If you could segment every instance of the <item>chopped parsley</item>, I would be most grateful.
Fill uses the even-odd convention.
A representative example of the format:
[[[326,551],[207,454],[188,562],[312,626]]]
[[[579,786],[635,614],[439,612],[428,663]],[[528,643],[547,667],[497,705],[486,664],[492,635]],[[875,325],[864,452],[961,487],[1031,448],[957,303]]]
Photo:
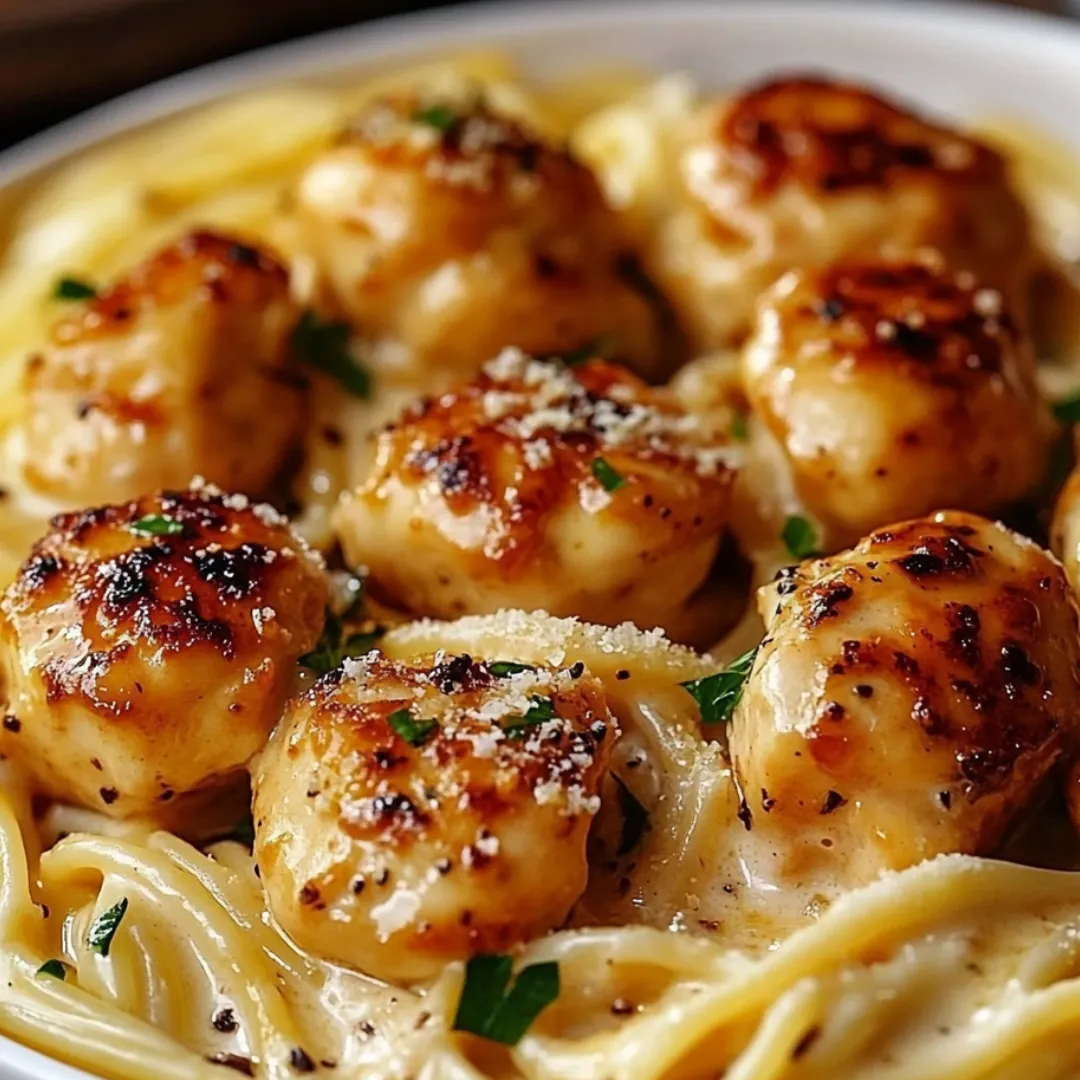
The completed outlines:
[[[498,678],[505,678],[510,677],[516,674],[533,670],[530,665],[515,662],[504,661],[500,662],[491,662],[486,665],[489,672],[494,676]]]
[[[324,320],[313,310],[308,309],[302,315],[291,335],[291,345],[296,354],[309,365],[340,382],[347,391],[360,398],[368,398],[370,391],[370,375],[354,358],[349,350],[350,327],[347,322]]]
[[[817,539],[814,528],[806,518],[798,515],[793,515],[787,518],[781,533],[781,538],[790,555],[796,559],[805,559],[818,554]]]
[[[345,658],[353,658],[365,655],[373,648],[384,632],[381,628],[345,635],[342,620],[332,609],[327,608],[323,633],[314,649],[298,658],[299,664],[320,675],[336,670]],[[350,606],[348,614],[354,613],[358,605],[355,600]]]
[[[724,671],[680,684],[690,693],[699,706],[702,724],[709,725],[728,722],[741,697],[745,682],[753,666],[757,651],[755,647],[734,660]]]
[[[518,1043],[540,1013],[558,997],[560,990],[558,962],[547,962],[530,965],[521,970],[511,985],[512,959],[507,955],[482,954],[468,959],[464,984],[453,1024],[453,1030],[465,1031],[504,1045],[513,1046]]]
[[[626,485],[626,479],[619,473],[602,457],[593,458],[591,466],[592,475],[599,481],[604,490],[611,493]]]
[[[445,132],[451,128],[458,118],[456,112],[447,105],[434,105],[417,109],[413,114],[414,122],[433,128],[438,131]]]
[[[507,736],[519,736],[525,733],[532,726],[555,718],[555,711],[552,699],[534,695],[530,700],[530,707],[524,714],[501,726]]]
[[[128,899],[125,897],[97,917],[89,928],[87,940],[90,949],[104,957],[108,957],[116,933],[128,909]]]
[[[66,978],[66,967],[60,960],[54,959],[50,959],[41,965],[35,973],[39,976],[49,976],[64,981]]]
[[[623,822],[619,845],[616,852],[618,856],[625,855],[637,846],[645,832],[651,827],[649,812],[633,793],[625,782],[612,771],[611,776],[618,789]]]
[[[1053,403],[1053,411],[1056,418],[1063,423],[1070,424],[1080,423],[1080,392]]]
[[[70,276],[63,276],[55,283],[53,297],[59,300],[82,300],[95,298],[97,294],[97,289],[86,281]]]
[[[171,536],[181,534],[184,530],[184,524],[172,518],[162,515],[147,515],[134,522],[128,527],[130,531],[141,535],[154,536]]]
[[[415,719],[406,707],[390,714],[388,718],[388,724],[404,741],[415,747],[419,747],[429,739],[438,727],[437,721],[433,719]]]
[[[748,431],[745,414],[735,411],[732,416],[730,431],[732,438],[741,441],[746,441],[748,437]]]

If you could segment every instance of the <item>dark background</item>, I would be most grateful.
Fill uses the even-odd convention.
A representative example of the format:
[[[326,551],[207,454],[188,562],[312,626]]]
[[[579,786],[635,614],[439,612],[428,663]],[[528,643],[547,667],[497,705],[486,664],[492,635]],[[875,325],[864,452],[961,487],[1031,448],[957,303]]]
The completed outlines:
[[[7,145],[110,97],[163,76],[248,49],[389,14],[446,5],[456,0],[215,0],[0,0],[0,146]],[[1051,9],[1060,6],[1052,0],[1013,0],[1029,7]],[[533,0],[537,3],[588,3],[588,0]]]

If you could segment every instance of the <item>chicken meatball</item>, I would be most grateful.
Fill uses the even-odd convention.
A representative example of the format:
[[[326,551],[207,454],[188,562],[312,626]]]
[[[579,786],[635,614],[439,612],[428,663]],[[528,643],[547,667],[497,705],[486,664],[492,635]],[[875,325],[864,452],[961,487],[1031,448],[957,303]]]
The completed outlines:
[[[278,720],[293,679],[296,659],[313,646],[320,634],[330,587],[320,557],[308,550],[273,509],[205,487],[57,516],[0,602],[0,652],[6,713],[0,734],[0,756],[12,757],[30,773],[42,793],[119,817],[142,816],[173,821],[188,797],[217,792],[235,780]]]
[[[313,163],[299,182],[299,213],[312,254],[344,310],[357,324],[382,372],[399,377],[472,376],[484,361],[509,344],[546,354],[565,351],[602,337],[610,340],[617,356],[645,374],[662,374],[659,330],[656,315],[617,219],[592,173],[564,148],[550,143],[517,120],[496,114],[481,100],[460,102],[401,97],[374,103],[338,144]]]
[[[1005,162],[994,150],[959,132],[925,119],[858,86],[811,77],[770,80],[702,110],[679,152],[679,187],[673,208],[657,235],[649,267],[676,307],[693,343],[699,350],[728,344],[745,333],[757,295],[787,269],[825,264],[842,257],[872,255],[889,246],[906,252],[928,245],[942,250],[955,268],[973,271],[999,288],[1014,289],[1026,284],[1030,255],[1028,218],[1010,183]]]
[[[197,231],[162,252],[54,326],[49,345],[29,359],[26,369],[25,478],[31,489],[69,505],[137,498],[146,491],[185,486],[197,474],[230,490],[261,492],[274,477],[298,432],[303,402],[300,385],[286,367],[289,334],[297,321],[286,270],[272,255],[233,238]]]
[[[256,856],[273,915],[301,947],[390,981],[412,982],[436,975],[447,962],[480,953],[502,952],[561,925],[587,884],[586,838],[599,802],[597,794],[617,728],[599,683],[580,664],[565,669],[479,662],[464,654],[439,653],[425,661],[404,663],[373,654],[347,662],[293,702],[255,772]]]
[[[989,854],[996,848],[1008,826],[1035,798],[1052,767],[1075,748],[1080,707],[1078,611],[1062,567],[1048,552],[1004,527],[972,515],[949,511],[875,531],[852,550],[787,571],[759,596],[768,630],[733,718],[730,744],[734,768],[745,802],[745,823],[776,843],[791,874],[826,866],[856,885],[885,868],[899,869],[940,853]]]
[[[343,497],[335,522],[348,562],[368,567],[372,584],[413,612],[447,618],[511,607],[573,616],[610,625],[629,620],[643,626],[679,624],[686,604],[707,578],[719,548],[728,510],[732,452],[662,390],[650,389],[623,369],[599,359],[576,366],[533,359],[516,349],[507,349],[473,381],[436,399],[420,402],[380,436],[374,468],[365,485]]]
[[[951,505],[984,513],[1006,507],[1037,486],[1044,472],[1054,424],[1035,387],[1033,351],[998,290],[979,286],[969,274],[948,272],[936,258],[846,261],[821,269],[789,273],[779,280],[762,301],[754,330],[743,355],[744,382],[750,401],[785,450],[799,492],[814,514],[832,527],[841,542],[849,542],[877,526]]]

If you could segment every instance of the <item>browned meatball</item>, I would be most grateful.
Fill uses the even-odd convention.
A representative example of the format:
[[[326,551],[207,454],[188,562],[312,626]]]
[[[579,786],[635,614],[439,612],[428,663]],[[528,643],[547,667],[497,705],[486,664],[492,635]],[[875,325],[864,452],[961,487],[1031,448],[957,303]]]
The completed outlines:
[[[482,663],[462,654],[441,654],[408,665],[373,653],[328,676],[292,704],[255,773],[256,855],[273,915],[301,946],[379,977],[409,982],[437,974],[448,961],[479,953],[501,952],[561,925],[587,883],[586,837],[599,804],[598,792],[617,727],[599,682],[578,665],[563,669]]]
[[[469,377],[503,346],[512,345],[540,353],[559,353],[601,337],[610,338],[618,357],[644,373],[661,374],[660,338],[653,305],[635,283],[628,243],[593,174],[562,146],[550,142],[517,120],[494,112],[482,99],[459,101],[402,96],[374,103],[340,142],[311,165],[299,183],[299,211],[315,260],[382,367],[391,377]]]
[[[174,817],[182,796],[218,787],[237,777],[277,721],[294,675],[294,662],[319,638],[329,586],[322,564],[273,509],[203,488],[62,515],[39,542],[0,602],[0,649],[7,717],[0,732],[0,753],[23,764],[43,793],[119,816]]]
[[[298,314],[289,296],[288,273],[274,256],[237,239],[209,232],[194,232],[148,261],[55,326],[48,346],[28,360],[25,378],[27,394],[25,476],[30,488],[70,505],[129,499],[159,488],[182,488],[199,474],[231,491],[262,492],[279,468],[299,430],[302,393],[285,367],[289,336]]]
[[[731,449],[683,410],[668,392],[648,387],[624,369],[599,359],[571,367],[508,349],[471,382],[413,408],[380,436],[374,470],[365,485],[342,501],[334,520],[349,562],[368,567],[373,583],[415,613],[447,617],[511,607],[580,617],[609,625],[629,619],[643,626],[664,625],[682,637],[686,603],[708,576],[726,524],[732,475]]]
[[[743,354],[744,381],[750,401],[784,448],[800,493],[814,514],[832,526],[842,543],[878,526],[950,505],[984,513],[1004,508],[1031,491],[1043,476],[1054,424],[1035,387],[1033,350],[999,291],[979,285],[970,274],[948,272],[937,258],[851,260],[783,276],[762,300],[752,336]]]
[[[865,881],[882,868],[898,869],[943,852],[992,853],[1010,822],[1031,804],[1048,772],[1075,746],[1080,718],[1080,646],[1076,603],[1060,564],[1038,546],[1002,526],[968,514],[942,513],[873,532],[854,549],[786,572],[760,596],[768,631],[732,723],[731,752],[752,827],[777,844],[793,874],[828,865],[847,882]]]

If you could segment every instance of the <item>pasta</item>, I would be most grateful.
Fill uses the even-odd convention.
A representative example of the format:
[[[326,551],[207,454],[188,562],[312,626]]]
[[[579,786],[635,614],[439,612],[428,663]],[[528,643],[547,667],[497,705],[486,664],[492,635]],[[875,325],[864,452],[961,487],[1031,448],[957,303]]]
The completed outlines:
[[[752,813],[769,812],[769,792],[744,792],[732,753],[747,741],[745,701],[729,747],[725,724],[710,723],[709,708],[739,708],[743,682],[762,673],[743,653],[761,640],[762,619],[745,605],[749,585],[765,586],[787,562],[838,548],[852,536],[834,530],[789,467],[763,408],[751,409],[739,375],[738,342],[712,324],[695,332],[703,355],[663,368],[649,342],[649,374],[670,381],[669,408],[680,439],[709,444],[734,479],[729,513],[726,470],[721,520],[732,519],[729,534],[718,523],[708,538],[709,579],[695,575],[691,598],[665,596],[666,608],[704,601],[714,616],[708,626],[734,626],[709,656],[670,641],[663,631],[629,625],[595,626],[570,616],[491,610],[492,605],[449,604],[463,617],[436,621],[416,602],[408,613],[394,609],[395,597],[378,591],[380,573],[359,619],[355,604],[331,605],[324,636],[316,646],[291,627],[264,664],[287,668],[296,699],[330,709],[318,687],[337,687],[341,697],[362,685],[351,723],[368,724],[376,669],[389,681],[411,671],[425,703],[438,688],[447,717],[457,708],[462,729],[477,718],[454,695],[478,693],[484,710],[488,695],[516,693],[523,672],[527,707],[541,709],[540,718],[514,714],[524,736],[504,724],[494,737],[501,750],[471,748],[481,760],[496,757],[516,735],[523,739],[522,759],[537,748],[523,741],[542,724],[573,720],[573,730],[549,735],[571,740],[567,757],[585,753],[578,738],[587,729],[603,749],[573,774],[556,758],[544,783],[563,784],[577,814],[571,842],[555,847],[555,827],[536,843],[537,870],[552,880],[567,869],[560,860],[587,859],[587,879],[565,921],[507,946],[518,988],[529,972],[557,970],[557,989],[518,1039],[488,1037],[460,1023],[476,957],[454,954],[433,979],[402,987],[306,951],[283,931],[266,898],[275,868],[256,854],[270,850],[267,821],[208,821],[175,808],[155,814],[154,798],[168,800],[185,792],[146,795],[130,813],[128,801],[95,777],[71,786],[72,803],[46,799],[2,739],[17,739],[22,722],[10,700],[0,743],[0,1035],[109,1080],[221,1080],[225,1068],[264,1080],[285,1080],[309,1073],[389,1080],[708,1080],[807,1080],[838,1076],[874,1080],[968,1080],[1073,1077],[1080,1067],[1080,876],[1073,870],[1075,845],[1058,795],[1039,804],[1043,772],[1024,787],[1023,799],[1033,804],[990,857],[974,842],[959,854],[951,847],[922,862],[878,875],[868,884],[775,872],[777,853],[766,829],[751,830]],[[239,98],[94,151],[48,178],[18,211],[0,273],[0,425],[5,435],[0,469],[5,481],[20,476],[29,449],[22,424],[25,356],[40,350],[58,313],[54,284],[63,275],[88,283],[92,293],[196,228],[243,237],[239,255],[221,255],[251,265],[246,243],[266,245],[288,264],[292,300],[319,348],[332,348],[342,312],[321,262],[306,246],[303,224],[291,211],[297,184],[314,159],[333,146],[357,110],[425,88],[438,109],[465,94],[534,131],[536,139],[566,140],[596,174],[607,202],[590,188],[575,212],[613,215],[599,223],[607,253],[644,252],[678,195],[676,144],[690,129],[698,91],[681,77],[668,76],[651,85],[620,72],[543,96],[526,93],[499,57],[474,56],[389,76],[358,88],[290,87]],[[354,341],[371,384],[363,398],[341,394],[341,355],[321,353],[305,377],[306,429],[297,436],[291,414],[265,473],[292,461],[291,487],[273,492],[293,513],[298,536],[278,536],[273,550],[256,549],[248,533],[227,540],[228,521],[258,519],[258,528],[287,529],[283,519],[239,494],[225,495],[201,480],[184,499],[168,496],[108,510],[125,540],[110,539],[101,565],[124,543],[159,569],[138,566],[125,586],[133,593],[157,587],[150,639],[176,611],[162,583],[184,557],[192,565],[244,540],[245,559],[286,562],[303,548],[310,608],[347,577],[342,570],[326,575],[322,561],[306,545],[325,552],[334,566],[339,540],[350,559],[348,537],[336,535],[335,507],[372,476],[372,436],[421,391],[443,395],[453,375],[423,360],[423,351],[405,357],[401,341]],[[1080,203],[1068,174],[1052,167],[1052,156],[1035,137],[994,124],[991,137],[1018,160],[1020,195],[1038,219],[1038,238],[1061,287],[1060,259],[1072,258]],[[63,545],[52,541],[36,546],[30,562],[19,568],[51,514],[76,508],[54,494],[26,490],[13,481],[0,530],[0,577],[21,587],[64,589],[66,571],[40,565]],[[531,361],[517,348],[499,361],[543,399],[493,403],[488,381],[475,394],[490,421],[513,417],[525,456],[545,457],[535,437],[544,423],[562,435],[581,437],[579,418],[551,417],[564,404],[539,377],[529,384],[530,370],[571,367],[565,357]],[[814,590],[832,588],[813,617],[847,628],[832,605],[862,596],[844,580],[839,556],[787,571],[761,597],[769,627],[785,603],[802,602]],[[201,577],[219,596],[249,604],[259,641],[244,641],[238,661],[259,672],[264,624],[283,623],[273,605],[258,604],[237,563],[225,560]],[[634,468],[657,471],[658,438],[636,396],[590,386],[588,425],[602,410],[641,421],[633,432]],[[410,713],[408,706],[378,718],[391,726],[415,758],[457,738],[448,719]],[[923,530],[918,558],[937,558],[932,529],[941,527],[946,554],[960,560],[995,550],[972,550],[982,525],[943,525],[940,513]],[[537,686],[561,705],[583,671],[609,711],[599,733],[592,714],[570,718],[548,711]],[[1054,613],[1039,625],[1075,626],[1075,604],[1057,564],[1020,583],[1053,595]],[[596,456],[573,482],[594,499],[593,515],[628,481],[608,461]],[[64,543],[90,545],[100,520],[93,509],[59,518]],[[1066,356],[1037,371],[1039,386],[1059,397],[1076,383]],[[232,758],[213,779],[229,808],[247,800],[247,777],[237,778]],[[437,456],[416,466],[453,503],[467,482],[444,474],[445,462]],[[1056,735],[1040,744],[1048,783],[1076,758]],[[1033,410],[1033,457],[1039,460],[1056,432],[1042,405]],[[115,570],[94,570],[102,596],[92,616],[107,631]],[[739,687],[722,698],[704,700],[693,688],[734,670]],[[916,518],[942,508],[919,503],[927,488],[916,476],[905,492],[904,513]],[[777,708],[780,695],[775,684],[747,693],[756,719]],[[333,882],[339,893],[385,886],[371,867],[362,866],[358,878]],[[630,437],[612,422],[597,445],[616,462]],[[282,728],[253,767],[253,785],[259,789],[286,733]],[[385,563],[409,558],[416,522],[398,531]],[[692,488],[676,496],[689,504],[710,497],[699,454]],[[674,638],[697,642],[699,635],[680,632],[697,618],[682,612],[663,625]],[[870,534],[859,557],[897,539],[870,530],[891,521],[858,522]],[[64,693],[84,693],[84,652],[73,661]],[[331,909],[321,943],[349,932],[349,920]],[[199,680],[209,668],[190,672],[187,684],[201,686],[204,710],[225,707]],[[964,320],[999,317],[999,311],[971,313],[978,292],[964,284]],[[1053,560],[1014,534],[1016,560]],[[513,908],[513,881],[494,878],[495,899]],[[421,315],[437,309],[430,279],[419,288]],[[964,348],[976,353],[983,329],[964,322]],[[514,243],[532,227],[525,211],[515,204]],[[776,328],[763,308],[756,334],[775,343]],[[647,547],[650,519],[642,518],[628,545]],[[49,645],[12,650],[32,668]],[[261,333],[263,312],[253,300],[245,332]],[[1021,587],[1000,567],[1001,596],[1018,596]],[[495,857],[482,829],[469,857]],[[1025,634],[1012,625],[1002,650],[1019,649]],[[1002,395],[1000,367],[986,375],[990,395]],[[1024,682],[1022,661],[1009,652],[1007,673]],[[280,827],[300,834],[314,818],[294,818]],[[198,346],[214,357],[217,322]],[[455,572],[475,579],[477,562],[462,558]],[[197,537],[176,507],[188,499],[183,513],[199,514]],[[827,299],[799,310],[807,322],[817,318]],[[169,638],[162,636],[162,656],[144,663],[172,663]],[[464,768],[459,745],[440,769]],[[597,305],[606,312],[612,286],[606,275]],[[838,312],[827,316],[837,336],[848,330]],[[140,415],[134,444],[145,445],[147,421]],[[318,807],[325,793],[313,788],[300,799]],[[306,884],[307,904],[324,904],[317,889]],[[1025,396],[1036,376],[1025,368],[1020,378]],[[383,668],[372,668],[368,651],[377,644]],[[466,341],[454,364],[472,365]],[[488,474],[476,466],[471,474],[479,491]],[[560,465],[546,483],[569,483]],[[824,675],[802,697],[809,701],[826,683]],[[74,453],[94,453],[94,447],[79,437]],[[539,574],[529,589],[554,591]],[[875,220],[889,218],[890,204],[875,207]],[[295,755],[285,759],[284,773],[301,768]],[[843,641],[842,656],[857,652],[858,641]],[[62,694],[53,687],[43,695],[54,707]],[[1066,570],[1074,575],[1075,553],[1065,550]],[[97,458],[86,458],[88,475],[99,475]],[[803,646],[808,665],[816,647],[811,637]],[[920,241],[927,222],[912,211]],[[128,712],[157,716],[152,703]],[[453,515],[427,501],[424,513]],[[96,332],[98,295],[87,324]],[[889,452],[902,458],[903,432]],[[535,672],[553,673],[555,692]],[[80,631],[71,623],[60,630],[72,640]],[[943,427],[956,414],[942,403]],[[559,612],[575,605],[560,592]],[[978,714],[993,711],[983,702],[969,706]],[[609,558],[631,558],[613,544]],[[447,392],[439,407],[447,409],[457,399]],[[1064,521],[1072,508],[1066,501],[1057,510]],[[132,497],[120,484],[114,502]],[[720,249],[710,254],[719,267],[726,257]],[[852,461],[850,445],[833,449]],[[922,565],[909,576],[938,573]],[[460,671],[448,675],[443,669],[457,660]],[[427,812],[446,809],[433,797]],[[299,653],[306,671],[292,672]],[[570,396],[573,403],[586,396],[579,387]],[[428,126],[443,124],[442,114],[435,113]],[[365,750],[353,748],[352,768]],[[945,401],[941,381],[931,391]],[[105,708],[99,697],[84,709]],[[376,759],[389,772],[397,763]],[[314,684],[314,671],[330,682]],[[393,829],[408,831],[397,817]],[[109,395],[123,396],[110,382]]]

